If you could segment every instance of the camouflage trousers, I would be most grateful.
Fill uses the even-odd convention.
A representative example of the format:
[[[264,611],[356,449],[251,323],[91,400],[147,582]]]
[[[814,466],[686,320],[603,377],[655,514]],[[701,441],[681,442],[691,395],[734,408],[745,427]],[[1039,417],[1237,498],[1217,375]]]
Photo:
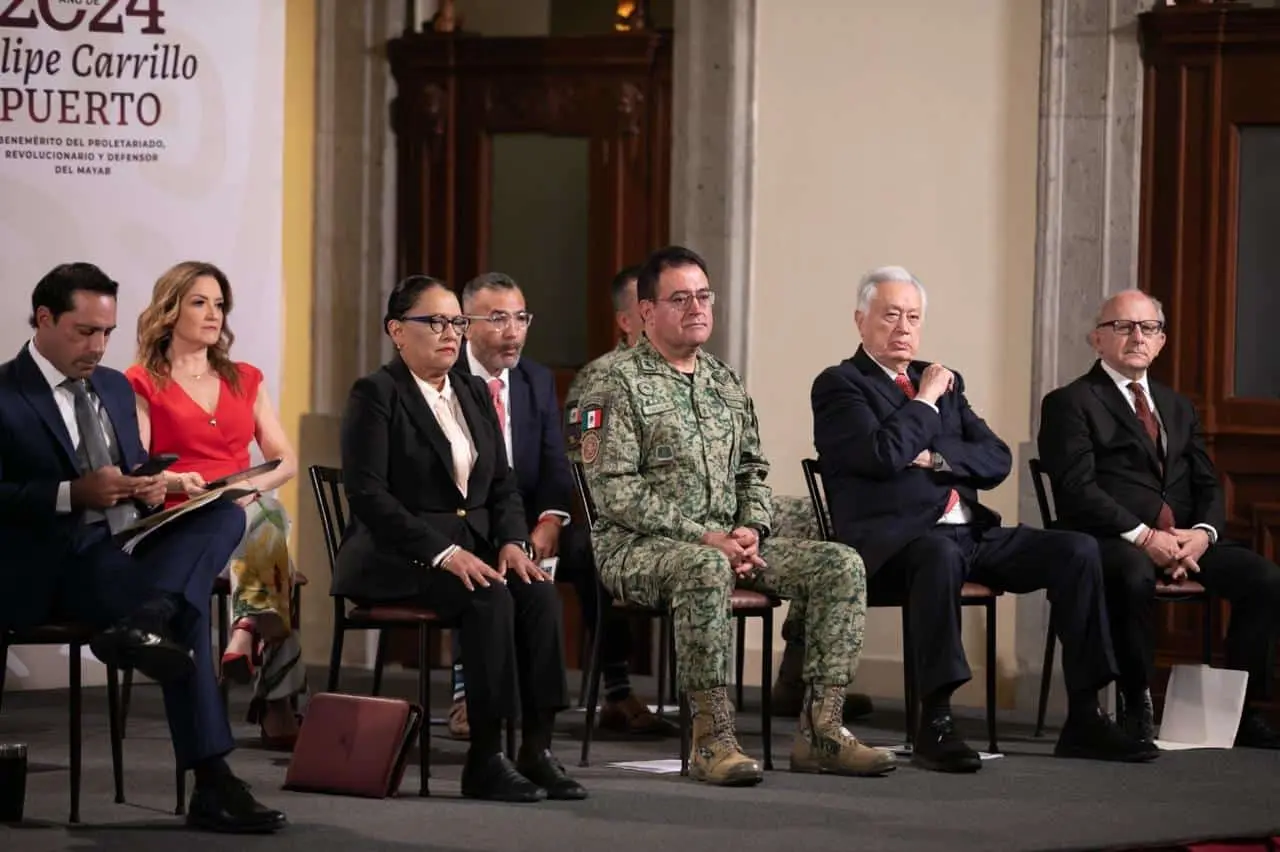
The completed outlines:
[[[811,500],[807,497],[791,497],[774,494],[772,509],[772,531],[774,536],[819,541],[821,537]],[[782,628],[782,636],[786,642],[804,644],[805,632],[805,606],[802,600],[796,599],[789,603],[787,615]]]
[[[601,580],[616,598],[646,606],[671,605],[674,619],[677,676],[682,690],[703,690],[727,684],[733,633],[729,594],[736,586],[787,598],[802,605],[806,612],[804,681],[842,687],[851,681],[862,648],[865,620],[866,586],[864,565],[854,549],[835,543],[770,537],[760,550],[768,566],[742,578],[736,577],[723,553],[713,547],[645,536],[617,549],[603,547],[598,551],[615,553],[598,566]]]

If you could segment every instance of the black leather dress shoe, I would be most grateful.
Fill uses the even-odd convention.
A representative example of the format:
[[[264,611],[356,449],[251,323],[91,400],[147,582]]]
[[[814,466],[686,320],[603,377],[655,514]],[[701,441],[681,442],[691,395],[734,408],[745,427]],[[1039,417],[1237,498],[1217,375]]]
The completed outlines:
[[[546,790],[548,799],[557,800],[581,800],[587,798],[587,792],[581,784],[569,776],[550,750],[544,750],[535,754],[521,753],[516,764],[517,771],[531,782]]]
[[[1148,762],[1159,756],[1159,750],[1153,743],[1145,742],[1130,736],[1107,715],[1099,709],[1089,713],[1069,714],[1053,753],[1058,757],[1123,762]]]
[[[138,620],[126,619],[90,639],[90,648],[95,657],[105,664],[123,668],[133,668],[155,681],[162,682],[187,677],[195,670],[191,651],[170,638],[163,627]]]
[[[955,773],[973,773],[981,769],[982,763],[980,755],[965,743],[955,731],[953,718],[948,712],[931,719],[922,720],[913,743],[911,763],[932,771]]]
[[[1246,709],[1242,717],[1234,742],[1235,746],[1240,747],[1267,749],[1280,749],[1280,733],[1274,730],[1256,710]]]
[[[463,797],[515,803],[529,803],[541,801],[547,797],[547,791],[521,774],[504,754],[499,753],[486,758],[476,759],[468,755],[461,777],[461,790]]]
[[[1144,690],[1139,694],[1128,697],[1122,692],[1117,694],[1117,705],[1116,722],[1130,738],[1149,744],[1154,743],[1155,735],[1153,702],[1149,688]]]
[[[197,829],[220,833],[263,834],[275,832],[287,826],[287,819],[282,812],[265,807],[250,794],[248,785],[232,775],[225,775],[216,781],[196,786],[192,794],[186,819],[187,825]]]

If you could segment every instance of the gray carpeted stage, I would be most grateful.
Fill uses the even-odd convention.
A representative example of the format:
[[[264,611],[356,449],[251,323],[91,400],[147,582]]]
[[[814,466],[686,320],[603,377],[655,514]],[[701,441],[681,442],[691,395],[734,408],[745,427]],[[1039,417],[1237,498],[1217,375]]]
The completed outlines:
[[[1280,834],[1280,754],[1251,751],[1167,753],[1153,765],[1129,766],[1057,760],[1050,757],[1052,737],[1033,741],[1027,728],[1006,721],[1000,728],[1006,757],[988,762],[976,777],[943,776],[902,766],[886,779],[852,779],[793,775],[785,770],[795,720],[775,719],[775,770],[760,787],[740,791],[711,788],[671,775],[649,775],[604,766],[611,761],[677,757],[677,741],[596,740],[591,768],[576,768],[582,713],[562,715],[556,752],[592,792],[586,803],[488,804],[457,798],[463,744],[447,739],[442,728],[434,728],[432,799],[417,799],[417,766],[410,766],[400,799],[382,801],[281,792],[287,756],[257,749],[252,728],[237,724],[242,745],[231,764],[263,800],[288,812],[292,827],[273,840],[188,834],[173,813],[172,759],[157,688],[137,689],[125,744],[126,805],[113,804],[104,692],[87,690],[82,827],[69,828],[65,693],[10,693],[0,714],[0,742],[28,742],[31,761],[25,827],[0,829],[0,850],[134,850],[277,848],[325,850],[644,850],[658,852],[680,849],[792,850],[1011,850],[1119,848],[1214,837]],[[854,729],[860,737],[880,745],[898,742],[902,712],[887,708]],[[749,693],[742,740],[749,751],[759,754],[757,705]],[[411,695],[414,674],[388,674],[389,692]],[[983,740],[980,718],[961,723],[975,745]],[[343,686],[367,689],[367,679],[353,674]],[[447,695],[443,673],[438,673],[437,696]],[[242,719],[245,694],[240,689],[235,708]]]

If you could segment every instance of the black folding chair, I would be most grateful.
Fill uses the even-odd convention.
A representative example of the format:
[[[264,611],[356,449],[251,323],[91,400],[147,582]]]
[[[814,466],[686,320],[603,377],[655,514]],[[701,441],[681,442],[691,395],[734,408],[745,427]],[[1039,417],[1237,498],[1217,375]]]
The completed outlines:
[[[1212,595],[1197,581],[1183,580],[1157,583],[1155,594],[1157,601],[1169,603],[1192,602],[1204,606],[1202,646],[1204,664],[1209,665],[1212,657],[1213,605]],[[1051,618],[1047,631],[1038,702],[1037,719],[1034,736],[1041,737],[1043,732],[1052,677],[1056,644],[1056,632]],[[1059,527],[1054,509],[1050,501],[1051,483],[1038,458],[1032,458],[1028,462],[1043,528],[1055,530]]]
[[[961,589],[961,606],[982,606],[986,612],[986,660],[985,664],[986,714],[990,753],[998,753],[996,712],[997,702],[997,668],[996,659],[997,613],[996,601],[1003,593],[981,584],[966,582]],[[868,607],[898,607],[901,611],[904,658],[904,700],[906,711],[906,745],[912,748],[918,720],[920,700],[917,689],[911,625],[906,601],[900,598],[888,599],[868,595]],[[826,541],[837,541],[828,508],[818,460],[802,459],[802,469],[821,535]]]

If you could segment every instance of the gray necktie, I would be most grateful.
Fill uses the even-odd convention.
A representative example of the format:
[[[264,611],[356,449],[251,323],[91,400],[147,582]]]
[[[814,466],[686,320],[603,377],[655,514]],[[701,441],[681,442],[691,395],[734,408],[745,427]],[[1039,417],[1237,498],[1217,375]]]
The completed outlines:
[[[82,461],[87,461],[87,472],[114,465],[103,428],[103,424],[96,411],[85,380],[67,380],[63,384],[73,393],[75,417],[81,441]],[[138,517],[138,511],[131,501],[126,501],[103,510],[112,534],[130,525]]]

